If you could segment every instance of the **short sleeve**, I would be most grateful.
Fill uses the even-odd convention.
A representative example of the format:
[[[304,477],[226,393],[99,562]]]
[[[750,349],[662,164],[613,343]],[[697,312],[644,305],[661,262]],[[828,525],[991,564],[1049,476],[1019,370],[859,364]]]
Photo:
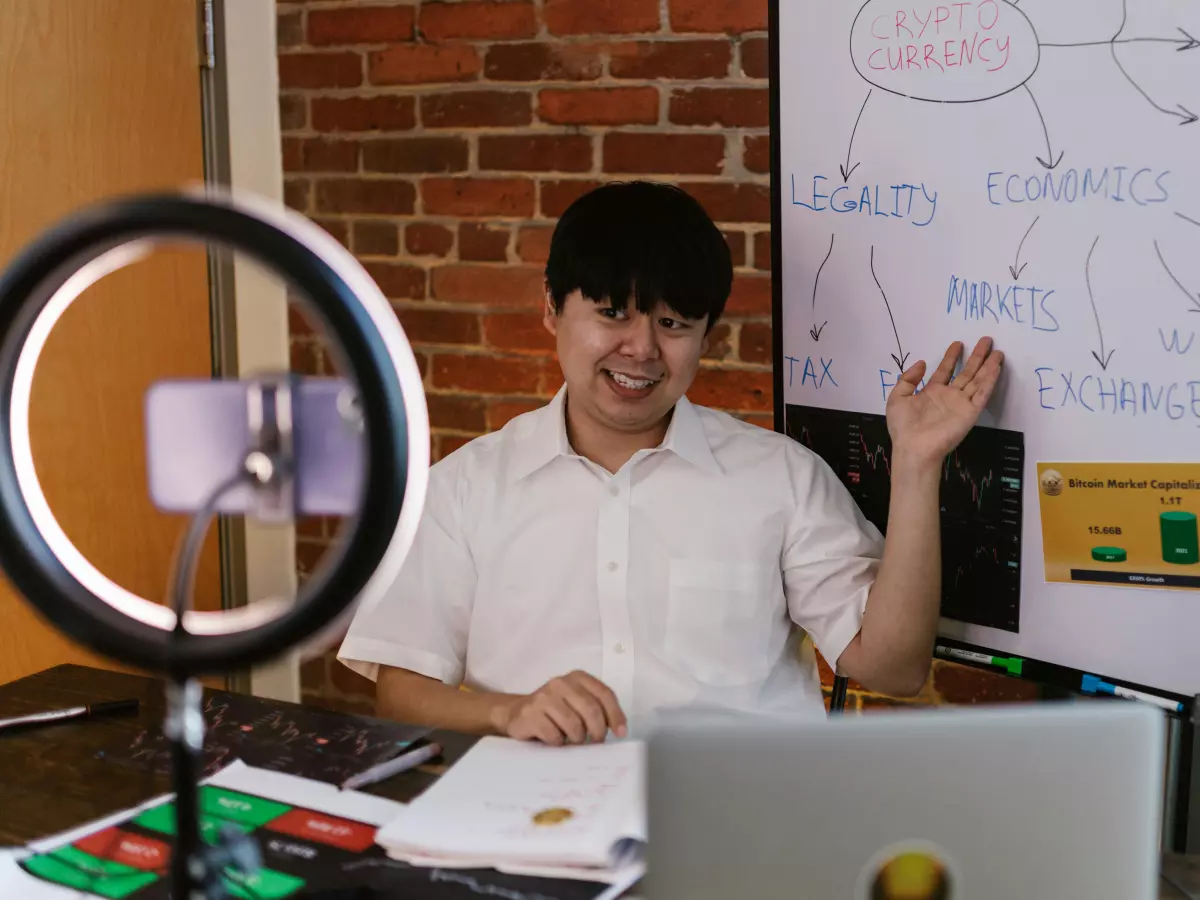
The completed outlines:
[[[446,458],[431,468],[424,509],[410,550],[393,585],[375,605],[361,609],[352,621],[338,652],[338,660],[363,676],[376,681],[380,665],[403,668],[457,687],[463,678],[470,617],[476,583],[475,566],[463,533],[456,460]]]
[[[849,491],[821,458],[799,446],[789,466],[796,505],[783,550],[782,569],[789,611],[794,622],[808,632],[821,655],[834,667],[845,649],[860,630],[868,596],[877,575],[883,551],[883,535],[862,513]]]

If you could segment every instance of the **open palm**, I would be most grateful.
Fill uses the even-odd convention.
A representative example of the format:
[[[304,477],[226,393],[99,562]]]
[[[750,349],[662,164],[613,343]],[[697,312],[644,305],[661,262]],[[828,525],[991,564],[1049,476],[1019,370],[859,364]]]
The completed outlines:
[[[958,445],[975,424],[991,396],[999,377],[1003,361],[1003,353],[992,349],[991,338],[982,338],[958,375],[953,374],[964,348],[961,342],[953,343],[925,386],[917,391],[927,365],[920,360],[903,374],[889,396],[886,409],[888,426],[894,447],[902,448],[908,456],[922,461],[939,462]]]

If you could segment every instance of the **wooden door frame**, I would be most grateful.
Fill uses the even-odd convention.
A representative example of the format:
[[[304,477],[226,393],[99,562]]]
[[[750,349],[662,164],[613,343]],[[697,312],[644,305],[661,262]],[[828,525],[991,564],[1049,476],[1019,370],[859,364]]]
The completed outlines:
[[[283,176],[279,105],[275,0],[196,0],[203,44],[206,3],[212,6],[212,68],[208,67],[203,45],[199,57],[204,116],[206,181],[254,192],[267,199],[283,203]],[[245,261],[214,250],[209,263],[214,376],[235,377],[265,370],[287,370],[290,366],[287,300],[283,283],[266,279]],[[294,596],[297,589],[294,526],[265,526],[252,521],[224,522],[220,525],[222,601],[226,609],[270,596]],[[293,702],[300,701],[299,657],[294,654],[249,672],[229,673],[230,689]]]

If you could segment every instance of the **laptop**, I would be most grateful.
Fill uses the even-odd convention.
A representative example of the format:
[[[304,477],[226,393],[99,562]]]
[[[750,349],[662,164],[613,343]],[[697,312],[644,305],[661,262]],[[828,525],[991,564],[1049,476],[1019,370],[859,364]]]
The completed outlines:
[[[1053,703],[1032,706],[938,709],[799,721],[667,719],[649,736],[647,748],[648,821],[647,874],[638,893],[649,900],[1011,900],[1015,898],[1076,898],[1090,900],[1157,900],[1166,721],[1161,710],[1132,702]]]

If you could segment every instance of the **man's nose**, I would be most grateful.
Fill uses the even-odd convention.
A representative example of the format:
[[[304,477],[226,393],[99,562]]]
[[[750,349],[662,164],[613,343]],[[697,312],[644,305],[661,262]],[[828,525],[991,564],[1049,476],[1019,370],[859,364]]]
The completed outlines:
[[[656,359],[659,354],[656,330],[651,316],[644,314],[637,314],[631,318],[624,334],[622,349],[624,355],[637,360]]]

